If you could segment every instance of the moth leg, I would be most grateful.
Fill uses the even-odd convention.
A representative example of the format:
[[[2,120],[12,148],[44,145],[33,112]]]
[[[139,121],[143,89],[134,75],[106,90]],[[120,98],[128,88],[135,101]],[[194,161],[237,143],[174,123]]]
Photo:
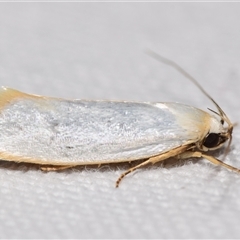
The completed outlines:
[[[125,176],[139,168],[147,165],[151,163],[154,164],[161,161],[165,160],[171,157],[176,156],[185,151],[189,146],[187,145],[185,146],[181,146],[175,149],[173,149],[167,152],[150,158],[138,165],[129,169],[120,176],[116,182],[116,187],[118,187],[120,183]]]
[[[120,186],[119,185],[122,180],[125,176],[139,168],[148,164],[151,163],[150,159],[149,159],[145,161],[140,164],[139,164],[136,166],[129,169],[125,172],[122,174],[121,175],[116,182],[116,188]]]
[[[188,151],[184,153],[183,153],[178,156],[179,158],[184,159],[192,157],[198,157],[198,158],[202,157],[208,160],[214,164],[225,167],[226,168],[236,172],[240,172],[240,169],[234,167],[223,162],[216,158],[215,157],[204,154],[201,152],[192,152]]]
[[[200,152],[194,151],[196,152],[191,151],[187,151],[177,156],[178,159],[185,159],[193,157],[200,158],[202,157],[202,152]]]
[[[41,166],[41,170],[46,172],[51,171],[58,171],[63,170],[74,167],[76,166],[69,165],[67,166]]]
[[[214,157],[203,154],[202,155],[202,156],[211,162],[217,165],[219,165],[231,170],[239,173],[240,171],[240,169],[234,167],[223,162],[218,159],[214,158]]]

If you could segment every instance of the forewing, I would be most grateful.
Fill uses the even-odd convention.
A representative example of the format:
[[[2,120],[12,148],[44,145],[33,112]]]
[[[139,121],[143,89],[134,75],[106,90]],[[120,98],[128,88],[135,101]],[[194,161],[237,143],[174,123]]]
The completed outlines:
[[[175,115],[171,110],[171,106],[161,103],[156,104],[144,103],[121,102],[99,101],[88,101],[78,100],[72,101],[60,99],[37,97],[23,94],[21,97],[14,98],[3,105],[0,114],[0,158],[7,160],[27,161],[45,164],[71,165],[116,162],[120,162],[148,158],[162,153],[195,140],[196,136],[189,140],[189,132],[180,124]]]

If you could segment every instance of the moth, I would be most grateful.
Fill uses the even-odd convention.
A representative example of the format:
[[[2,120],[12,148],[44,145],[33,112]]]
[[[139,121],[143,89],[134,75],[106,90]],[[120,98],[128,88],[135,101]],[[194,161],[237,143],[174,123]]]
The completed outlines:
[[[115,186],[118,187],[122,179],[128,174],[141,167],[159,162],[172,157],[183,159],[194,157],[200,158],[202,157],[217,165],[223,166],[231,170],[239,172],[240,170],[221,161],[206,152],[220,148],[228,140],[230,145],[232,138],[233,125],[225,113],[219,106],[202,88],[194,79],[175,63],[154,53],[149,54],[161,61],[174,67],[196,84],[202,91],[215,105],[218,112],[212,111],[212,114],[188,105],[177,103],[111,101],[71,100],[27,94],[13,89],[2,87],[0,94],[0,159],[10,161],[40,164],[43,170],[60,170],[81,165],[92,165],[130,162],[143,159],[143,162],[129,169],[118,178]]]

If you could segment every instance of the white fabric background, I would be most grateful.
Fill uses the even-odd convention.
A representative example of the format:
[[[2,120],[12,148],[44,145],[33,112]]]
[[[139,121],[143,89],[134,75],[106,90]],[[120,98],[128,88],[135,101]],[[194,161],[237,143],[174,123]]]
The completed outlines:
[[[198,80],[227,113],[233,122],[240,122],[240,91],[240,33],[239,29],[240,3],[0,3],[0,84],[30,93],[68,98],[103,99],[145,101],[176,101],[193,105],[207,111],[207,107],[214,108],[211,102],[191,83],[173,69],[160,63],[146,55],[144,51],[149,48],[177,62]],[[215,166],[205,160],[191,160],[163,168],[159,165],[142,169],[124,179],[118,190],[114,188],[116,178],[130,165],[103,166],[99,169],[81,167],[58,173],[54,172],[42,173],[37,166],[0,162],[0,238],[240,238],[240,175]],[[234,129],[234,139],[231,150],[225,161],[240,168],[240,133],[239,126]],[[214,156],[222,158],[222,151],[218,151]]]

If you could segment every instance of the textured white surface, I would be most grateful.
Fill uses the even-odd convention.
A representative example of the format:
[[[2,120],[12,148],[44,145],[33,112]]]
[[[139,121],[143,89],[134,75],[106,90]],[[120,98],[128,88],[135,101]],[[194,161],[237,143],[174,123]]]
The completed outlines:
[[[237,25],[240,19],[240,3],[5,3],[0,3],[0,73],[1,85],[36,94],[72,98],[148,101],[177,101],[205,109],[213,106],[197,89],[174,70],[155,61],[144,54],[145,49],[149,48],[177,62],[197,79],[227,113],[232,121],[236,122],[240,120],[239,101],[239,91],[240,32]],[[118,190],[114,188],[115,180],[129,165],[105,166],[98,168],[78,168],[58,173],[42,173],[36,166],[20,165],[4,162],[0,163],[0,238],[7,238],[236,238],[240,238],[240,200],[240,176],[227,170],[216,167],[204,160],[194,160],[163,168],[159,165],[140,170],[124,179]],[[231,150],[225,161],[240,168],[240,129],[236,127],[233,134],[234,138]],[[222,158],[222,151],[216,153],[217,157]]]

